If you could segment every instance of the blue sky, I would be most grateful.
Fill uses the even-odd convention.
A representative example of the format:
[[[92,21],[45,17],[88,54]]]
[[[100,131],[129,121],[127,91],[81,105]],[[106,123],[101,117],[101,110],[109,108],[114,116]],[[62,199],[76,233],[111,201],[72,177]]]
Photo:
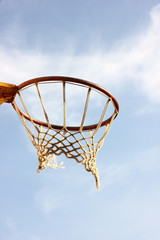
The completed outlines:
[[[102,148],[98,153],[97,162],[100,176],[101,190],[97,192],[93,176],[85,171],[83,167],[73,161],[69,161],[62,157],[66,165],[66,169],[53,170],[47,169],[40,174],[36,174],[38,165],[36,150],[32,145],[21,123],[11,105],[7,104],[1,105],[0,117],[1,121],[1,163],[0,186],[1,191],[0,206],[0,240],[44,240],[79,239],[140,240],[159,240],[160,236],[159,224],[160,220],[160,193],[159,189],[160,181],[160,130],[159,126],[160,118],[160,9],[160,1],[151,0],[141,1],[136,0],[104,1],[87,0],[83,1],[19,0],[0,0],[0,74],[2,82],[18,84],[26,80],[36,77],[52,75],[60,75],[81,78],[97,83],[113,93],[120,105],[120,114],[114,122]]]

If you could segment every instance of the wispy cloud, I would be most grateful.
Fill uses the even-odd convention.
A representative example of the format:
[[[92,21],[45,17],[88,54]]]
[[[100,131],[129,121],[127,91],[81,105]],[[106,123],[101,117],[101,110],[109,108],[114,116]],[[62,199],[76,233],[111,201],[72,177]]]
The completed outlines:
[[[147,174],[150,175],[150,173],[155,174],[159,172],[160,166],[159,158],[160,150],[160,146],[158,145],[156,146],[141,152],[135,153],[134,155],[130,156],[130,160],[128,162],[128,156],[124,156],[123,160],[116,162],[116,161],[112,164],[109,165],[105,168],[103,165],[103,171],[101,175],[103,184],[102,183],[102,188],[112,188],[117,185],[121,186],[126,184],[130,184],[131,187],[133,180],[134,179],[136,175],[136,180],[135,178],[134,183],[139,177],[142,181],[143,176]],[[137,183],[136,186],[138,187]]]
[[[23,228],[19,229],[21,228],[17,225],[17,218],[14,218],[9,216],[6,218],[5,225],[7,228],[7,230],[5,234],[4,232],[4,237],[1,238],[4,240],[4,239],[11,240],[18,240],[24,238],[22,239],[35,240],[43,240],[45,239],[43,235],[42,237],[41,234],[27,231],[27,226],[25,226],[24,230]],[[47,236],[47,239],[51,239],[50,237],[48,238]],[[52,238],[53,239],[54,239],[53,235]],[[34,231],[36,232],[36,230]]]
[[[7,231],[5,235],[6,238],[4,239],[17,239],[17,236],[20,234],[17,234],[21,232],[17,230],[19,229],[18,228],[16,223],[15,218],[11,217],[12,216],[7,216],[4,222],[5,224],[5,228],[6,226]]]
[[[9,217],[7,217],[6,221],[6,225],[9,231],[13,233],[12,234],[17,230],[17,227],[15,222],[13,218]]]
[[[70,200],[70,198],[67,194],[67,197],[65,194],[61,194],[56,191],[52,188],[45,186],[36,192],[35,197],[35,202],[39,209],[46,215],[50,214],[53,211],[59,208],[62,208],[69,204]]]
[[[150,12],[150,23],[145,29],[123,40],[114,48],[113,48],[108,52],[104,52],[103,49],[95,49],[94,53],[88,53],[85,55],[75,55],[73,51],[69,53],[51,55],[42,53],[41,51],[25,50],[16,49],[12,50],[7,50],[5,46],[0,45],[0,67],[1,81],[10,82],[17,84],[25,80],[35,77],[50,75],[63,75],[79,77],[100,83],[108,88],[109,86],[120,87],[126,82],[132,82],[137,88],[141,92],[146,95],[151,102],[159,104],[160,102],[160,43],[160,5],[156,5]]]
[[[109,166],[105,169],[104,168],[103,175],[103,183],[102,188],[105,188],[114,187],[112,186],[118,183],[119,184],[123,184],[126,180],[127,179],[130,177],[130,170],[128,166],[124,164],[124,165],[113,164]]]

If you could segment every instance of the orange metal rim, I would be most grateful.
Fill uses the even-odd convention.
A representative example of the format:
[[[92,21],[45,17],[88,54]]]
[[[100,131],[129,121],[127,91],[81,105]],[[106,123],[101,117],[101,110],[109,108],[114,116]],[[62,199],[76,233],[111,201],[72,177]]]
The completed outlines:
[[[118,115],[119,111],[119,105],[116,99],[112,94],[102,87],[94,83],[84,80],[76,78],[71,77],[57,76],[49,76],[45,77],[35,78],[24,82],[19,85],[18,86],[18,90],[20,90],[26,87],[35,83],[54,81],[64,82],[69,83],[75,83],[95,89],[99,91],[108,97],[112,99],[113,102],[115,107],[115,112],[113,113],[114,115],[116,111],[116,115],[115,118]],[[96,128],[98,124],[94,124],[92,125],[84,126],[83,129],[83,131],[91,130],[96,129]],[[45,127],[48,127],[48,124],[46,123],[33,118],[34,119],[32,119],[35,124],[41,125]],[[77,131],[81,128],[78,126],[67,126],[66,128],[70,131]],[[30,120],[29,116],[19,109],[15,102],[14,102],[20,114],[24,116],[25,118],[26,119],[30,121]],[[58,130],[63,129],[63,126],[51,124],[52,128]],[[102,122],[101,127],[105,125],[111,121],[113,114],[111,117],[106,120],[105,120]]]

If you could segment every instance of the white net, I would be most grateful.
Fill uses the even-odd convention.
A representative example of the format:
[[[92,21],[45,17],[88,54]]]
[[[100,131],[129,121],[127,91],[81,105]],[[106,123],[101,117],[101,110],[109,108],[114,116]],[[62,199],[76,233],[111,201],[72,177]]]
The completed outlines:
[[[107,98],[106,102],[98,123],[94,130],[84,130],[84,125],[87,113],[90,96],[92,89],[91,87],[88,87],[84,110],[80,126],[78,130],[69,130],[66,124],[66,83],[62,81],[63,103],[63,125],[61,129],[55,129],[53,125],[51,124],[43,102],[38,83],[35,83],[36,89],[46,122],[46,126],[43,126],[43,124],[37,123],[30,114],[25,104],[20,90],[18,93],[19,98],[24,110],[24,111],[28,118],[28,119],[20,112],[18,106],[14,101],[12,104],[26,129],[30,139],[34,146],[36,147],[38,156],[39,164],[38,171],[43,170],[48,167],[55,169],[60,168],[64,168],[63,162],[58,164],[55,156],[57,155],[65,154],[66,157],[70,159],[75,159],[79,163],[83,164],[86,170],[94,175],[96,181],[96,185],[99,190],[99,177],[98,170],[96,164],[96,159],[97,153],[102,146],[105,138],[115,117],[117,113],[115,109],[110,119],[103,128],[102,134],[96,142],[95,137],[100,129],[110,102],[114,105],[111,98]]]

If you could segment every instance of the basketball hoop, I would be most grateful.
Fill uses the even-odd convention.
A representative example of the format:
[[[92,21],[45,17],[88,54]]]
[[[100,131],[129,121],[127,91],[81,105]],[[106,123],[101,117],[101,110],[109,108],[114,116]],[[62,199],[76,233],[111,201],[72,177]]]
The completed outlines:
[[[55,157],[63,153],[68,159],[75,159],[78,163],[82,163],[87,171],[92,173],[95,178],[97,187],[99,190],[99,176],[96,164],[96,159],[97,153],[101,147],[113,121],[119,113],[119,106],[117,101],[112,94],[107,91],[103,88],[95,84],[88,81],[75,78],[54,76],[55,77],[43,77],[34,79],[24,82],[17,87],[16,96],[14,100],[15,92],[12,97],[12,104],[22,122],[26,129],[30,139],[34,146],[36,147],[38,156],[39,164],[38,171],[43,170],[47,167],[54,168],[63,168],[63,163],[58,164]],[[63,117],[63,124],[59,125],[51,122],[43,100],[40,88],[45,87],[45,85],[53,86],[56,83],[60,84],[62,93]],[[67,119],[66,108],[67,104],[66,99],[66,85],[70,87],[70,86],[74,85],[80,88],[86,89],[86,96],[83,113],[81,117],[81,121],[79,125],[67,125]],[[102,95],[105,100],[104,108],[99,118],[99,122],[85,125],[86,118],[91,94],[93,91]],[[25,103],[22,92],[32,88],[36,89],[37,94],[44,117],[44,122],[40,119],[33,117]],[[105,119],[106,113],[110,104],[112,104],[114,111],[107,119]],[[96,143],[95,137],[98,133],[99,129],[103,127],[103,131],[102,135]],[[17,96],[19,100],[19,105],[17,102]]]

